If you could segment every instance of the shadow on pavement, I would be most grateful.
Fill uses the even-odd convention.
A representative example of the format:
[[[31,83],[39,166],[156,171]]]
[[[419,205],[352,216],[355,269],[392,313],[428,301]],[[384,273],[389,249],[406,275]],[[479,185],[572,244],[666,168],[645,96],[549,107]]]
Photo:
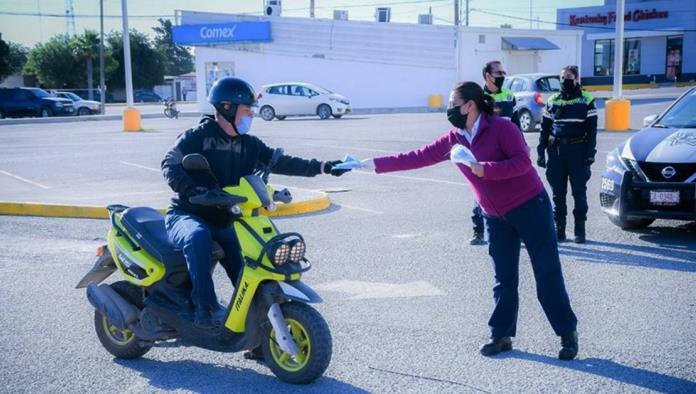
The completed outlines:
[[[696,382],[691,381],[643,369],[623,365],[610,360],[591,358],[568,361],[562,361],[552,357],[525,352],[517,350],[505,353],[501,358],[513,358],[551,365],[556,367],[570,369],[611,379],[620,382],[637,386],[654,391],[669,393],[692,393],[696,392]]]
[[[658,246],[648,246],[632,244],[625,244],[590,240],[583,246],[577,246],[566,243],[559,243],[559,253],[562,255],[573,256],[584,262],[612,264],[669,270],[683,272],[696,272],[696,237],[679,228],[657,228],[642,229],[640,239]]]
[[[359,393],[367,393],[367,391],[346,383],[325,376],[308,385],[293,385],[282,382],[273,375],[263,375],[251,369],[226,365],[205,363],[191,360],[185,360],[166,362],[149,359],[127,360],[114,359],[114,362],[124,367],[137,371],[148,380],[151,387],[168,391],[179,390],[185,390],[200,393],[214,393],[251,392],[255,391],[264,392],[276,392]],[[142,387],[136,391],[150,391]]]

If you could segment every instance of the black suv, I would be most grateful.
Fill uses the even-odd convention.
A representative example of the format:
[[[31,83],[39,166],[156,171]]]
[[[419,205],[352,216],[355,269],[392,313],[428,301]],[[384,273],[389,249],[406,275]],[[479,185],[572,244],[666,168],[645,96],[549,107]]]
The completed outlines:
[[[0,118],[11,117],[39,116],[44,117],[68,115],[74,115],[75,110],[71,101],[67,99],[55,97],[43,90],[38,88],[0,88]]]

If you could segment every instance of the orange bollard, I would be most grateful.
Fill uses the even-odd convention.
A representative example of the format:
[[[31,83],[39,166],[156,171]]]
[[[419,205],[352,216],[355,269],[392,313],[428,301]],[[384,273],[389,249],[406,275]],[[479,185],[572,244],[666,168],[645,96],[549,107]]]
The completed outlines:
[[[605,112],[605,130],[610,131],[625,131],[630,129],[630,100],[624,99],[614,99],[606,101]]]
[[[142,131],[141,122],[141,118],[140,113],[137,109],[133,108],[126,108],[123,113],[123,117],[124,131]]]

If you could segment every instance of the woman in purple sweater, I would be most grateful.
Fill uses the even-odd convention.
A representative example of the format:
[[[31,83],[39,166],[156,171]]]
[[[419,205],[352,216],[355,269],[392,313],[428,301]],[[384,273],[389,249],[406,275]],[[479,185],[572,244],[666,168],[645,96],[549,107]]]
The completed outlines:
[[[511,337],[515,336],[519,302],[518,291],[520,241],[524,242],[530,257],[536,281],[538,299],[554,331],[561,339],[560,359],[569,360],[576,357],[578,349],[577,320],[571,308],[563,279],[549,197],[537,173],[532,167],[527,146],[521,133],[510,121],[494,116],[494,100],[484,93],[480,86],[473,82],[461,82],[452,91],[447,118],[455,127],[434,142],[419,149],[389,156],[378,157],[364,161],[366,167],[373,167],[376,173],[382,173],[415,169],[433,165],[449,159],[451,147],[458,143],[470,149],[478,162],[468,166],[457,164],[471,186],[475,198],[484,211],[489,241],[489,250],[495,275],[493,314],[488,322],[491,332],[491,341],[480,348],[483,355],[489,356],[512,349]]]

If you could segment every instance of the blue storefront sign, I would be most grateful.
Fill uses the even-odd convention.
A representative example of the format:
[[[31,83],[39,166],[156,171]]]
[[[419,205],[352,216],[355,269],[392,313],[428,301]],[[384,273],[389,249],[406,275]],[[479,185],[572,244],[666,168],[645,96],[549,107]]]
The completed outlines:
[[[173,38],[175,42],[180,45],[225,43],[236,42],[251,42],[272,41],[270,22],[266,21],[260,22],[239,22],[233,23],[211,24],[182,25],[173,27]]]

